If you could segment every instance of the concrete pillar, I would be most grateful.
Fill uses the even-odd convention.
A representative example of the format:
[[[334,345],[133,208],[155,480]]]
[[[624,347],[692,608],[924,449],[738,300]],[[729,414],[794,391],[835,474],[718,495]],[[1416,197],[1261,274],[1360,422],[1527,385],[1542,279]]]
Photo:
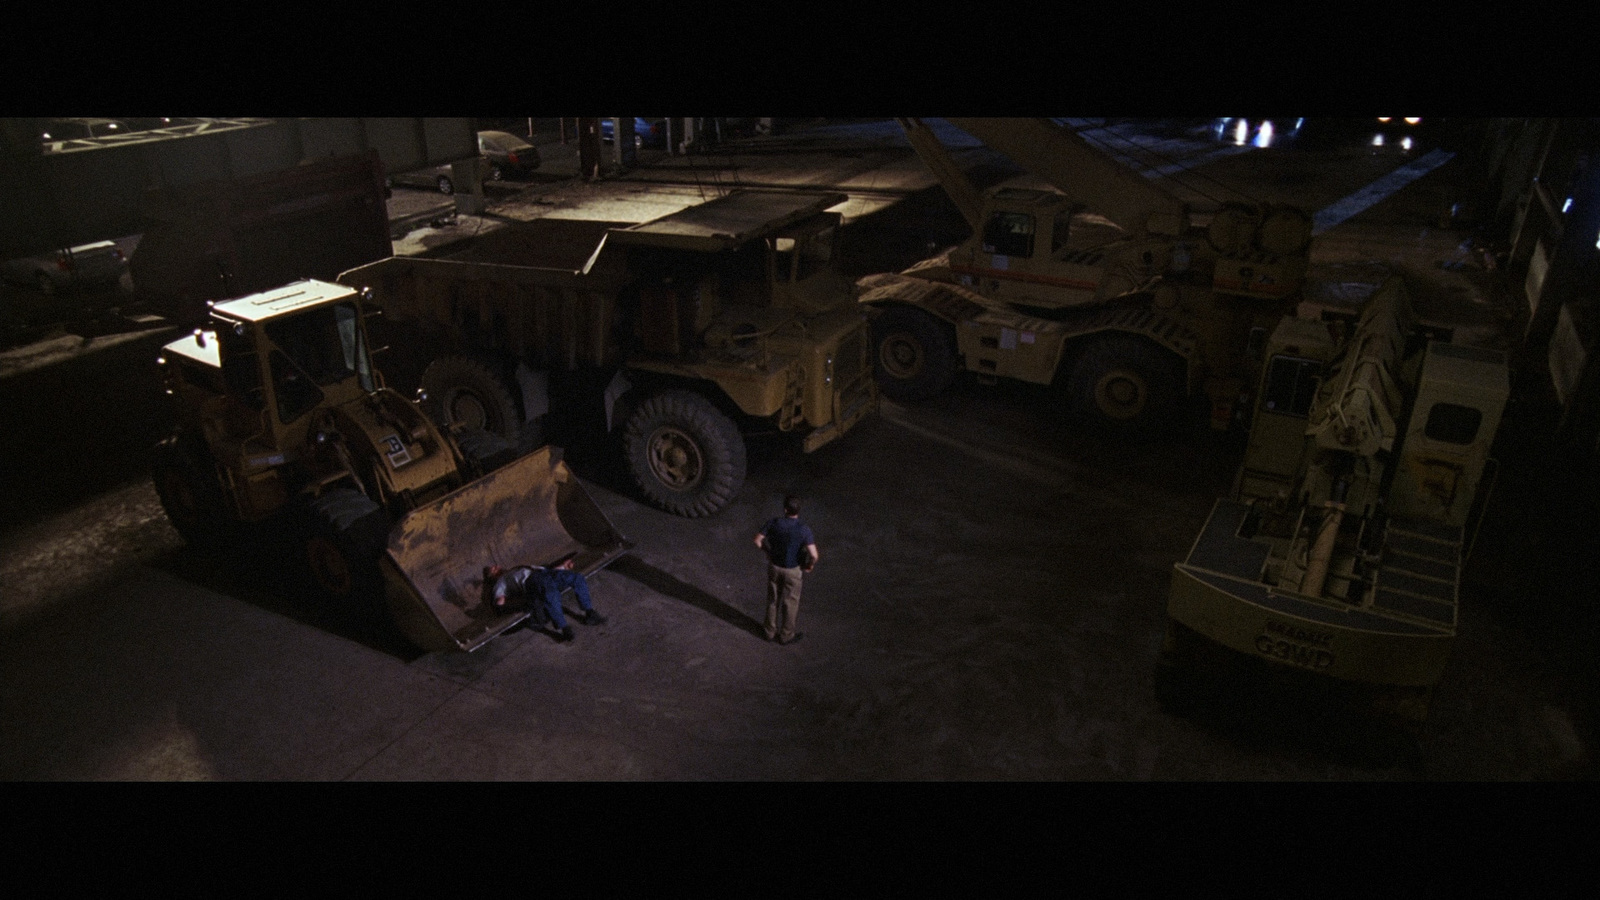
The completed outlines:
[[[579,176],[584,180],[592,180],[600,176],[601,154],[600,123],[598,118],[589,118],[579,117],[577,121],[577,131],[579,166]]]
[[[486,162],[481,156],[451,162],[451,178],[453,185],[453,198],[457,213],[465,215],[481,215],[486,209],[483,185],[483,176]]]

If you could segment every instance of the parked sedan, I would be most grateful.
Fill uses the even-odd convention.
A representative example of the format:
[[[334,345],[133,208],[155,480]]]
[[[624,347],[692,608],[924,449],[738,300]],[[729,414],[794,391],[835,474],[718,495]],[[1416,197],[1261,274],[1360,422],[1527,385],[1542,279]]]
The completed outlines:
[[[123,251],[112,241],[100,241],[50,253],[0,262],[0,276],[10,282],[35,286],[47,296],[76,285],[87,288],[104,288],[117,285],[129,266]]]
[[[477,135],[480,154],[490,162],[490,180],[501,180],[512,174],[528,174],[540,167],[542,161],[538,150],[524,139],[504,131],[479,131]]]
[[[539,151],[524,139],[504,131],[480,131],[477,135],[480,154],[487,164],[486,177],[491,181],[501,181],[513,175],[523,175],[536,170],[542,163]],[[389,184],[431,188],[449,196],[455,192],[451,163],[409,172],[390,174]]]

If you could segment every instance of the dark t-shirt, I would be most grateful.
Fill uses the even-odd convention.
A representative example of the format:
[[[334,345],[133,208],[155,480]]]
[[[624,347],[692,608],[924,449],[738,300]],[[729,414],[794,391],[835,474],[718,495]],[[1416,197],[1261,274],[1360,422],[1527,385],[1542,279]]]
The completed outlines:
[[[782,568],[793,568],[800,565],[800,553],[803,548],[816,542],[812,530],[799,519],[781,515],[770,520],[762,530],[767,546],[768,557],[772,565]]]

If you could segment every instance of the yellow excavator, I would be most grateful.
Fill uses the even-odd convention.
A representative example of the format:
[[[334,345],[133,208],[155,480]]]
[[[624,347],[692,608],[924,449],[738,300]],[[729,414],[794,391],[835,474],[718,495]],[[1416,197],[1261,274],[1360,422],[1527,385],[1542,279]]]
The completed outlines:
[[[206,325],[164,347],[160,360],[164,385],[176,403],[176,431],[155,449],[153,477],[168,518],[191,545],[223,548],[250,537],[250,528],[290,528],[303,552],[302,563],[327,598],[392,623],[407,640],[423,650],[475,650],[529,616],[527,610],[497,611],[484,601],[483,566],[551,563],[573,552],[577,570],[592,575],[630,547],[551,446],[517,457],[515,447],[485,431],[468,428],[442,429],[404,396],[387,387],[372,362],[365,320],[369,310],[361,291],[338,284],[308,280],[212,305]]]

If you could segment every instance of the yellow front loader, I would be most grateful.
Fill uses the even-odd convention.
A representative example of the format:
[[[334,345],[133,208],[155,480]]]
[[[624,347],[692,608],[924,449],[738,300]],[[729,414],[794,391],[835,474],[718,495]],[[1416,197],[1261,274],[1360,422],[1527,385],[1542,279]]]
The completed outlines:
[[[156,451],[152,474],[169,518],[190,544],[222,548],[251,537],[251,528],[292,528],[305,570],[329,600],[358,606],[423,650],[473,650],[527,617],[525,611],[497,613],[483,603],[481,573],[485,565],[545,564],[575,552],[579,569],[590,575],[630,547],[551,447],[519,457],[508,443],[483,430],[441,428],[410,401],[385,386],[370,360],[361,293],[341,285],[309,280],[212,306],[208,327],[167,345],[161,358],[164,382],[177,404],[177,429]]]

